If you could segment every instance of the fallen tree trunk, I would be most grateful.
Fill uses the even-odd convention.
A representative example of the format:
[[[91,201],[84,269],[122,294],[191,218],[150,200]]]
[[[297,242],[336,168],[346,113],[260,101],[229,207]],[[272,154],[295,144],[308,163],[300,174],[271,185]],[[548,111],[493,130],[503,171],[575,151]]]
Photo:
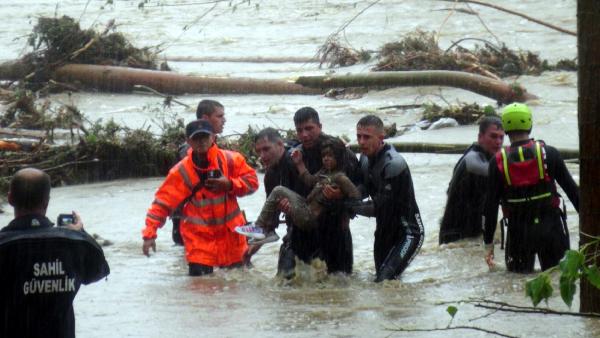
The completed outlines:
[[[78,83],[88,88],[112,92],[132,92],[136,85],[146,86],[163,93],[172,94],[197,93],[208,94],[273,94],[306,95],[322,94],[325,89],[333,88],[363,87],[380,89],[401,86],[447,86],[460,88],[495,99],[501,103],[521,102],[537,98],[518,85],[510,85],[504,82],[482,76],[464,72],[452,71],[421,71],[381,72],[340,76],[302,76],[294,83],[282,80],[189,76],[168,72],[122,67],[75,64],[68,64],[57,69],[54,73],[54,80],[61,82]],[[0,79],[15,80],[23,76],[27,71],[18,61],[0,65]],[[9,70],[11,64],[16,68]]]
[[[8,137],[15,138],[13,137],[26,138],[31,138],[44,139],[47,137],[47,133],[45,131],[25,129],[4,128],[0,128],[0,137]]]
[[[320,61],[316,58],[312,57],[295,57],[291,56],[285,57],[228,57],[206,56],[204,57],[178,56],[170,56],[172,57],[165,56],[164,59],[170,62],[218,62],[245,63],[316,63]]]
[[[14,61],[8,61],[0,64],[0,80],[7,80],[14,81],[19,80],[23,78],[35,70],[29,63],[19,60]]]
[[[517,85],[511,85],[504,82],[486,77],[465,72],[451,71],[404,71],[400,72],[379,72],[363,74],[344,75],[334,76],[304,76],[297,79],[296,83],[309,87],[325,89],[329,88],[352,87],[387,88],[402,86],[447,86],[460,88],[474,92],[481,95],[495,99],[501,103],[521,102],[538,98],[534,95],[529,93],[523,88]]]
[[[397,151],[409,153],[422,153],[445,154],[463,154],[466,149],[471,145],[469,144],[445,144],[427,143],[405,142],[387,142],[394,146]],[[579,159],[579,151],[576,149],[558,149],[563,159]],[[350,144],[350,149],[356,153],[358,153],[359,149],[357,144]]]
[[[322,90],[304,87],[298,84],[281,80],[277,80],[242,78],[226,78],[191,76],[183,75],[170,72],[146,70],[122,67],[74,64],[70,64],[58,68],[54,74],[55,79],[61,82],[79,83],[85,87],[112,92],[131,92],[137,84],[146,86],[162,93],[175,94],[193,93],[212,94],[284,94],[299,95],[322,94]]]

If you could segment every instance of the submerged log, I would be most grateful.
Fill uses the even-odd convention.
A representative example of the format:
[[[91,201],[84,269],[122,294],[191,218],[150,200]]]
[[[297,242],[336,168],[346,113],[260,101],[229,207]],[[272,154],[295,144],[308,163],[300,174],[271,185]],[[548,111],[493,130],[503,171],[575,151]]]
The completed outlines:
[[[0,137],[5,137],[16,138],[14,137],[23,138],[31,138],[44,139],[47,137],[47,133],[45,131],[26,129],[3,128],[0,128]]]
[[[402,86],[446,86],[455,87],[471,91],[481,95],[495,99],[501,103],[521,102],[538,98],[534,95],[529,93],[523,88],[517,85],[511,85],[504,82],[486,77],[465,72],[451,71],[403,71],[401,72],[380,72],[364,74],[359,74],[332,76],[304,76],[297,79],[296,83],[309,87],[325,89],[331,88],[348,87],[387,88]]]
[[[407,142],[387,142],[394,146],[397,151],[409,153],[422,153],[445,154],[463,154],[470,144],[449,144],[429,143]],[[558,149],[563,159],[579,159],[579,151],[576,149]],[[357,144],[350,144],[350,149],[356,153],[358,153],[359,149]]]
[[[183,75],[170,72],[156,71],[121,67],[75,64],[70,64],[58,68],[54,74],[57,81],[64,82],[78,82],[85,87],[112,92],[131,92],[137,84],[146,86],[163,93],[174,94],[194,93],[211,94],[293,94],[303,95],[312,94],[323,94],[322,90],[304,87],[298,84],[282,80],[277,80],[242,78],[227,78],[192,76]]]

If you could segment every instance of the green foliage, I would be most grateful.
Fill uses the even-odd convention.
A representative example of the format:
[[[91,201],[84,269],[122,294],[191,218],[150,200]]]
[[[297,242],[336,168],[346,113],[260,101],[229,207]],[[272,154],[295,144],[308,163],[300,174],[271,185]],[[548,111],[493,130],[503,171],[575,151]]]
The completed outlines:
[[[534,279],[527,281],[526,286],[526,295],[531,298],[534,306],[536,306],[543,300],[547,301],[552,295],[553,291],[550,275],[555,272],[560,272],[559,287],[561,297],[565,304],[571,307],[574,296],[576,292],[576,282],[582,277],[586,277],[591,284],[600,289],[600,271],[596,265],[587,264],[585,258],[586,251],[594,244],[600,243],[600,238],[582,247],[579,251],[575,250],[568,250],[558,266],[547,270],[541,273]]]
[[[448,313],[453,319],[458,310],[457,307],[453,306],[448,306],[446,310],[447,314]]]
[[[599,266],[592,265],[584,267],[584,274],[590,283],[596,287],[596,288],[600,289],[600,271],[598,267]]]
[[[553,292],[553,288],[551,284],[551,280],[549,274],[545,272],[543,272],[535,278],[531,280],[526,283],[526,295],[531,298],[534,306],[536,306],[543,300],[547,301],[551,296]]]
[[[561,297],[565,303],[566,304],[570,307],[571,307],[573,298],[576,291],[575,279],[570,278],[564,275],[561,275],[559,285]]]

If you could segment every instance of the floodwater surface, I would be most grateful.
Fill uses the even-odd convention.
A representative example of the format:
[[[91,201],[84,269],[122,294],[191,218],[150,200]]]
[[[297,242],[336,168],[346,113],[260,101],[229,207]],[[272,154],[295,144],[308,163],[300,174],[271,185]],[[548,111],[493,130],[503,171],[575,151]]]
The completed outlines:
[[[75,302],[78,337],[315,337],[319,336],[350,337],[484,337],[488,334],[472,330],[413,332],[394,332],[393,329],[445,329],[452,318],[445,312],[448,304],[459,307],[451,326],[473,326],[521,337],[600,337],[600,324],[597,320],[485,310],[460,301],[481,298],[528,306],[523,284],[534,276],[506,273],[503,263],[503,252],[496,246],[498,268],[491,272],[485,264],[480,240],[465,241],[440,247],[437,238],[448,185],[457,155],[404,154],[410,167],[426,233],[423,248],[399,280],[374,285],[373,240],[375,220],[359,217],[351,221],[354,250],[354,272],[351,276],[326,275],[323,263],[299,264],[296,279],[286,282],[275,277],[279,244],[267,244],[254,256],[252,269],[219,270],[211,277],[189,278],[182,248],[171,244],[169,223],[158,233],[157,252],[148,258],[141,254],[141,231],[146,211],[162,178],[126,180],[53,189],[48,217],[75,210],[82,215],[86,230],[114,243],[104,249],[112,270],[107,279],[81,288]],[[372,2],[364,1],[294,1],[244,2],[238,5],[228,1],[193,5],[191,1],[148,2],[144,10],[138,9],[139,1],[81,1],[5,0],[0,10],[4,22],[0,29],[0,60],[18,58],[37,16],[67,14],[80,19],[83,27],[103,28],[107,21],[115,17],[118,29],[140,47],[165,43],[167,56],[313,56],[326,37]],[[494,105],[493,100],[457,89],[425,87],[368,92],[363,98],[334,100],[320,96],[230,95],[210,96],[225,104],[227,121],[223,136],[245,131],[248,126],[292,128],[292,114],[302,106],[310,105],[319,110],[325,132],[355,140],[355,122],[366,113],[376,113],[386,124],[409,125],[420,120],[416,110],[376,109],[380,107],[425,102],[474,102]],[[375,49],[417,28],[440,31],[440,44],[446,47],[463,36],[496,40],[475,16],[454,12],[444,24],[454,3],[434,1],[383,1],[370,8],[349,25],[343,38],[355,48]],[[577,112],[577,78],[574,72],[549,72],[539,77],[527,76],[506,79],[518,82],[541,98],[531,104],[534,111],[534,136],[560,148],[578,149]],[[131,128],[146,126],[159,133],[161,122],[176,118],[192,121],[195,109],[178,106],[163,108],[162,98],[137,94],[76,93],[50,96],[53,105],[71,100],[91,121],[112,119]],[[576,39],[507,14],[473,5],[490,30],[510,47],[532,50],[553,61],[576,57]],[[236,77],[241,76],[290,79],[302,74],[320,74],[330,71],[315,64],[284,63],[278,64],[172,62],[170,66],[182,73]],[[576,27],[575,1],[510,1],[501,4],[572,30]],[[441,143],[469,143],[476,140],[476,125],[432,131],[413,129],[393,140]],[[262,190],[239,200],[249,219],[255,219],[266,196]],[[569,225],[572,248],[578,245],[578,215],[568,202]],[[185,95],[177,98],[193,107],[205,95]],[[368,71],[370,64],[333,70],[338,73]],[[548,304],[555,310],[569,311],[556,294]],[[4,225],[12,218],[7,205],[0,221]],[[579,166],[569,164],[570,171],[578,182]],[[577,294],[572,310],[578,310]],[[214,5],[209,15],[199,18]]]

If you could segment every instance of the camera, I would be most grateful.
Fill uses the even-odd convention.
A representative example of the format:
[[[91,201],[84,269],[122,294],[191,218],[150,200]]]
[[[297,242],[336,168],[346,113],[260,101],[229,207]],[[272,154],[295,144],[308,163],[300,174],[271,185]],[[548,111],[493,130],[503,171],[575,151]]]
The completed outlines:
[[[59,214],[57,218],[57,225],[60,226],[66,226],[74,223],[74,215],[72,214]]]
[[[207,178],[213,179],[221,177],[221,173],[220,170],[216,170],[216,169],[214,170],[209,170],[207,173]]]

